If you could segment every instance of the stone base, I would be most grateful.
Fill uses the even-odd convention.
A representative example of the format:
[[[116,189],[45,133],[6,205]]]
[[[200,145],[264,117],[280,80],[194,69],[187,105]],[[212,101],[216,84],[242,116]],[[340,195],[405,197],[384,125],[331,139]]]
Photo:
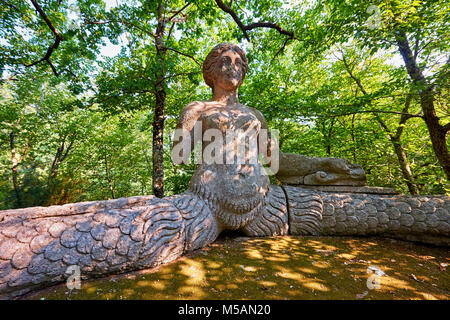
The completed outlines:
[[[393,188],[378,187],[360,186],[322,186],[316,185],[318,186],[312,185],[291,185],[293,186],[305,189],[322,191],[325,192],[353,193],[375,194],[386,195],[393,195],[400,194],[400,192]]]

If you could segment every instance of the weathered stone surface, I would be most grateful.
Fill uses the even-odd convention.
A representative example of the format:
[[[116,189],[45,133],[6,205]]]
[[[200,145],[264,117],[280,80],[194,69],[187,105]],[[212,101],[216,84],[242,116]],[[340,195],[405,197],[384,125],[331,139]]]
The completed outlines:
[[[367,212],[363,210],[356,210],[355,213],[355,217],[356,215],[361,222],[362,220],[362,222],[367,220],[369,215],[368,212]]]
[[[347,221],[347,225],[351,228],[352,227],[356,227],[359,223],[359,219],[355,216],[352,216],[348,217]]]
[[[29,228],[23,227],[25,228],[22,228],[17,232],[16,237],[17,240],[23,243],[29,243],[34,237],[38,235],[38,232],[33,228]]]
[[[117,208],[126,209],[131,207],[137,207],[141,205],[145,205],[147,202],[155,197],[151,195],[147,196],[140,196],[110,200],[97,201],[83,202],[63,205],[61,206],[39,207],[34,207],[31,212],[29,208],[6,210],[0,211],[0,221],[7,221],[11,218],[18,219],[32,219],[58,216],[65,217],[77,214],[81,214],[99,212],[106,208],[113,209]]]
[[[430,215],[432,214],[428,215],[427,216],[425,221],[428,226],[433,228],[438,226],[439,221],[439,217],[436,215]]]
[[[46,274],[50,279],[55,278],[59,281],[63,280],[64,278],[65,273],[67,269],[67,265],[61,260],[56,261],[52,262],[54,263],[50,263],[47,269]]]
[[[109,213],[105,215],[105,222],[108,227],[113,228],[118,227],[120,222],[120,220],[117,214],[116,214]]]
[[[399,229],[400,227],[400,222],[397,220],[391,220],[388,222],[388,226],[391,231],[395,231]]]
[[[390,219],[399,219],[401,215],[401,214],[400,210],[396,207],[391,207],[386,209],[386,213],[387,213]]]
[[[367,222],[369,229],[375,229],[378,225],[378,219],[374,217],[369,217],[367,220]]]
[[[32,252],[26,247],[23,248],[23,249],[16,251],[14,255],[11,260],[11,262],[12,266],[16,269],[22,269],[28,266],[31,261],[32,257]]]
[[[450,221],[444,222],[445,221],[440,221],[437,226],[437,229],[441,232],[445,234],[449,234],[450,232]]]
[[[375,215],[380,211],[382,210],[379,208],[377,209],[374,205],[370,204],[367,204],[364,209],[361,210],[367,212],[368,215]]]
[[[243,228],[244,233],[250,236],[271,236],[284,235],[288,234],[289,228],[288,214],[287,211],[288,209],[285,194],[281,187],[272,185],[269,189],[268,195],[266,197],[265,202],[266,204],[260,216],[256,217],[252,222]]]
[[[330,229],[337,225],[335,224],[337,223],[335,217],[331,216],[325,216],[324,215],[322,224],[324,228]]]
[[[98,261],[102,261],[107,258],[108,251],[107,249],[103,247],[103,245],[99,242],[97,242],[93,247],[91,253],[92,258]]]
[[[116,250],[117,254],[126,256],[127,255],[130,244],[132,241],[127,235],[121,235],[117,243]]]
[[[436,210],[438,208],[434,207],[429,201],[427,202],[423,202],[421,208],[426,214],[433,214]]]
[[[37,254],[40,253],[41,253],[45,250],[46,246],[54,239],[52,237],[45,233],[34,237],[30,244],[30,247],[33,252]]]
[[[337,222],[336,225],[335,231],[338,233],[342,233],[346,232],[347,228],[347,225],[343,222]]]
[[[60,241],[62,245],[66,247],[67,248],[71,248],[75,247],[79,238],[81,234],[76,230],[72,228],[65,230],[61,235]]]
[[[450,219],[450,215],[447,209],[442,208],[438,208],[436,211],[437,217],[442,221],[449,221]]]
[[[427,225],[423,222],[417,222],[413,224],[411,230],[419,233],[425,232],[427,229]]]
[[[78,240],[76,245],[76,249],[79,253],[84,254],[88,254],[90,253],[95,242],[95,241],[91,234],[86,232],[85,232],[81,234]]]
[[[143,240],[144,236],[144,228],[143,224],[135,224],[131,226],[130,233],[131,238],[135,241],[139,242]]]
[[[128,261],[126,260],[128,260],[126,256],[116,254],[114,251],[110,251],[107,258],[107,262],[111,267],[122,265]]]
[[[323,202],[320,196],[311,191],[306,190],[299,188],[285,186],[284,189],[286,193],[289,216],[289,225],[291,234],[306,235],[317,235],[321,233],[321,224],[323,208]],[[331,209],[331,206],[327,207]]]
[[[380,224],[387,224],[389,221],[389,216],[385,213],[381,212],[383,213],[378,214],[377,218],[378,218]]]
[[[348,216],[349,215],[354,215],[355,213],[355,208],[352,206],[347,206],[346,205],[345,210]]]
[[[337,199],[344,204],[342,208],[333,210],[333,215],[322,215],[320,222],[322,226],[322,234],[333,235],[333,234],[358,235],[384,235],[406,240],[421,241],[441,245],[445,244],[450,245],[449,233],[447,229],[450,222],[447,216],[447,212],[444,207],[434,210],[428,209],[432,213],[426,214],[422,209],[422,202],[420,197],[415,198],[411,197],[376,195],[348,194],[343,194],[338,197],[334,194],[320,192],[319,194],[323,202],[323,208],[330,208],[335,207]],[[430,198],[425,198],[428,205],[445,206],[445,201],[430,202]],[[441,215],[445,219],[445,224],[439,224]],[[308,214],[307,210],[301,212],[306,215]],[[383,211],[378,211],[378,208],[383,208]],[[433,235],[441,235],[438,237]]]
[[[96,224],[91,230],[90,233],[95,240],[101,241],[103,238],[106,232],[106,229],[104,225],[99,223],[100,224]]]
[[[132,215],[125,217],[121,219],[119,227],[122,233],[127,234],[129,235],[130,233],[133,220]]]
[[[45,274],[49,266],[49,262],[46,258],[45,260],[44,254],[38,254],[33,256],[29,265],[27,268],[28,272],[33,275],[36,274]]]
[[[419,209],[413,209],[411,213],[415,221],[420,222],[421,222],[425,221],[426,217],[426,213]]]
[[[394,205],[394,207],[398,209],[401,213],[410,213],[412,209],[411,210],[411,206],[408,203],[404,202],[395,202]]]
[[[102,240],[103,244],[104,247],[110,249],[115,247],[119,238],[121,235],[121,233],[119,229],[117,228],[112,228],[108,230]]]
[[[85,221],[81,221],[76,224],[76,229],[81,232],[88,232],[90,231],[92,227],[91,224],[91,220],[87,220]]]
[[[61,222],[56,222],[58,223],[54,223],[48,230],[49,234],[54,238],[58,238],[61,234],[66,228],[66,226],[65,224]]]
[[[380,199],[375,199],[375,205],[374,203],[375,211],[379,211],[382,212],[386,210],[387,208],[387,203],[384,201]]]
[[[54,262],[62,259],[62,257],[67,249],[62,246],[59,241],[52,241],[46,248],[44,252],[44,257],[50,261]]]
[[[13,256],[17,250],[18,250],[22,247],[23,249],[23,245],[19,242],[17,240],[13,239],[5,238],[0,245],[0,259],[6,260],[10,260]]]
[[[0,233],[6,237],[9,238],[14,238],[19,231],[19,230],[16,225],[15,225],[11,223],[5,224],[7,223],[3,223],[1,224],[0,225]]]
[[[62,258],[63,262],[67,264],[68,265],[74,265],[78,264],[79,260],[81,256],[74,247],[65,252]]]
[[[329,203],[325,203],[327,204],[324,204],[323,213],[324,216],[333,216],[335,212],[335,208],[333,204]]]
[[[414,223],[414,219],[412,215],[408,214],[402,214],[400,218],[399,217],[400,224],[406,227],[409,227],[413,225]]]

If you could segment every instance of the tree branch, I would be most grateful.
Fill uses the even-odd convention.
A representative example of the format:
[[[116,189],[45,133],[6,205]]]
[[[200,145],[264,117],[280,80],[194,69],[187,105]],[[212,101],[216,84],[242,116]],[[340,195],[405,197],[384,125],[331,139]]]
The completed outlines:
[[[192,4],[190,3],[188,3],[179,10],[174,13],[169,19],[169,21],[173,21],[171,20],[173,19],[180,13],[190,5]]]
[[[63,162],[64,160],[67,156],[70,151],[70,150],[72,147],[74,142],[77,135],[76,131],[73,135],[73,137],[68,147],[67,148],[65,153],[60,160],[60,162]]]
[[[181,55],[188,57],[194,61],[197,65],[201,67],[201,65],[193,56],[182,52],[176,49],[175,49],[168,47],[164,47],[164,49],[168,50],[173,51]]]
[[[17,81],[19,81],[19,79],[18,79],[13,76],[12,76],[8,78],[0,79],[0,82]]]
[[[329,116],[334,117],[350,115],[361,113],[377,113],[396,114],[403,115],[407,116],[411,118],[415,117],[424,119],[422,114],[413,114],[401,112],[392,111],[376,110],[358,110],[360,111],[355,111],[347,113],[344,113],[335,115],[331,115]]]
[[[403,132],[404,126],[408,119],[412,117],[407,113],[411,104],[412,98],[412,92],[410,92],[406,97],[404,106],[402,112],[398,127],[394,136],[394,138],[399,139],[401,136]]]
[[[446,132],[450,131],[450,122],[448,123],[447,124],[443,126],[443,130]]]
[[[414,58],[416,61],[419,51],[419,42],[420,42],[418,34],[417,33],[416,38],[414,50]]]
[[[249,25],[244,25],[240,19],[234,11],[230,8],[232,1],[228,7],[222,0],[215,0],[216,3],[221,10],[229,14],[237,24],[242,31],[244,35],[248,42],[250,42],[249,36],[247,32],[256,28],[269,28],[277,30],[280,34],[287,35],[291,39],[295,39],[294,32],[285,30],[278,25],[274,23],[268,22],[259,22],[253,23]]]
[[[49,28],[55,36],[55,40],[53,44],[49,47],[44,57],[32,63],[28,64],[24,63],[25,67],[30,67],[35,65],[43,61],[48,61],[54,50],[58,48],[60,43],[63,39],[63,38],[56,29],[51,22],[48,17],[37,2],[36,0],[31,0],[32,3],[36,10],[46,23]]]
[[[85,27],[87,25],[91,24],[95,24],[99,25],[111,23],[123,23],[127,25],[131,26],[154,38],[155,38],[155,35],[152,33],[133,23],[126,20],[121,21],[119,20],[115,20],[97,21],[85,20],[83,25],[81,25],[81,27]]]
[[[291,38],[286,38],[281,48],[275,53],[274,58],[273,56],[271,63],[280,53],[284,52],[285,46],[286,48],[287,43],[290,39]]]
[[[50,66],[52,70],[56,77],[58,77],[61,73],[65,72],[70,73],[75,79],[79,79],[78,78],[73,72],[66,68],[63,69],[58,72],[51,61],[49,59],[45,61],[50,65]]]
[[[55,40],[52,45],[48,48],[46,53],[43,58],[37,60],[31,63],[27,64],[28,63],[22,63],[26,67],[30,67],[38,64],[41,62],[46,61],[51,68],[57,78],[61,73],[65,71],[69,73],[74,77],[77,78],[77,77],[74,73],[67,69],[64,69],[58,72],[50,60],[50,58],[53,53],[59,46],[61,41],[65,40],[60,33],[56,29],[48,17],[37,2],[36,0],[31,0],[32,3],[36,10],[45,22],[54,35],[55,36]]]
[[[155,84],[156,85],[160,84],[163,81],[167,79],[176,77],[181,76],[190,75],[199,74],[202,72],[200,71],[197,71],[193,72],[185,72],[171,75],[163,77],[160,81]]]
[[[278,25],[274,23],[268,22],[259,22],[255,23],[245,26],[245,30],[247,31],[252,30],[256,28],[270,28],[275,29],[281,34],[286,35],[291,39],[295,39],[294,34],[292,31],[288,31],[283,29]]]
[[[224,4],[222,0],[215,0],[216,3],[221,10],[229,14],[237,24],[242,31],[244,35],[248,42],[250,42],[250,39],[247,33],[244,25],[237,15],[231,8]]]

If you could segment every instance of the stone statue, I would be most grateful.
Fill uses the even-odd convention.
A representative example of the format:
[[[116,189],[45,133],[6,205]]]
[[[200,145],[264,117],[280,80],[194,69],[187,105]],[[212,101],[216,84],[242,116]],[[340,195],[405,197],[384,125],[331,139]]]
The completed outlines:
[[[255,147],[249,140],[243,140],[244,150],[242,162],[228,158],[227,148],[238,149],[242,146],[234,140],[230,143],[218,144],[216,139],[233,131],[260,137],[267,125],[261,112],[238,103],[237,93],[247,70],[247,60],[241,48],[231,44],[219,44],[208,54],[203,67],[205,82],[214,89],[211,101],[192,102],[183,109],[177,127],[191,147],[196,143],[196,127],[203,137],[202,153],[203,160],[192,177],[188,190],[181,194],[161,199],[151,196],[125,198],[114,200],[0,211],[0,298],[10,298],[22,295],[32,290],[65,281],[70,274],[65,274],[70,266],[80,267],[82,279],[152,267],[172,261],[184,253],[209,245],[225,229],[241,230],[249,236],[304,235],[376,235],[448,246],[450,242],[450,197],[412,197],[383,194],[332,192],[310,189],[318,185],[365,186],[365,175],[362,168],[344,159],[328,158],[312,158],[299,155],[280,153],[278,177],[282,181],[303,186],[284,186],[270,185],[266,171],[259,161],[251,161]],[[268,158],[277,150],[276,142],[268,136]],[[210,162],[204,154],[211,154],[217,162]],[[212,132],[215,140],[203,136]],[[190,154],[183,153],[181,157],[186,161]],[[174,149],[182,142],[179,138]]]

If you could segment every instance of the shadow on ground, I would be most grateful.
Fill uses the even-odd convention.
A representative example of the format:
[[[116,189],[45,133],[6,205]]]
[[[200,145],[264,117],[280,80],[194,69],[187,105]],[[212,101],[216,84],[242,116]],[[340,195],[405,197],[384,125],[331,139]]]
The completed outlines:
[[[446,299],[450,299],[450,276],[447,265],[450,261],[449,249],[424,246],[387,239],[361,238],[318,237],[301,237],[285,236],[269,238],[224,237],[210,246],[162,267],[155,269],[84,282],[81,289],[70,293],[63,284],[31,295],[26,299],[178,299]],[[379,269],[386,274],[379,277],[367,268],[371,266],[373,270]],[[368,289],[367,280],[371,277],[369,284],[373,289]]]

